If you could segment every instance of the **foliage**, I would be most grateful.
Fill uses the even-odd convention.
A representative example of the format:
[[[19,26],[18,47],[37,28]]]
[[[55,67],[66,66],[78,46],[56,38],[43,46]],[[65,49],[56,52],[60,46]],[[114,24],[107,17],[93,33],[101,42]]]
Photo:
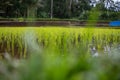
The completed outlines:
[[[99,20],[119,20],[119,15],[120,13],[118,8],[120,7],[116,4],[119,4],[119,2],[115,2],[112,0],[99,0],[99,1],[96,5],[96,7],[100,13],[99,18]]]
[[[114,20],[119,19],[118,14],[119,16],[119,1],[117,2],[112,1],[114,0],[101,0],[97,2],[92,0],[93,1],[89,0],[53,0],[53,17],[56,18],[65,18],[69,19],[74,18],[82,20],[87,20],[91,9],[95,7],[97,7],[101,14],[101,15],[99,16],[101,21],[103,19],[106,20]],[[45,18],[50,18],[51,10],[51,0],[1,0],[0,3],[1,7],[0,5],[0,11],[1,11],[4,13],[0,13],[1,17],[10,18],[17,18],[21,17],[25,18],[29,17],[30,19],[30,17]]]

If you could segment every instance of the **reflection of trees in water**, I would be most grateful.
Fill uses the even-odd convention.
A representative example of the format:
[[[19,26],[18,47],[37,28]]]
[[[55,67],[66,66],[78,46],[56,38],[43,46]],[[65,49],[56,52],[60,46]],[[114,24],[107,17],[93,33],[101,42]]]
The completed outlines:
[[[90,46],[89,49],[91,54],[95,57],[95,56],[106,55],[112,55],[116,53],[117,55],[120,51],[120,44],[112,45],[113,44],[109,45],[104,45],[100,51],[96,46]]]

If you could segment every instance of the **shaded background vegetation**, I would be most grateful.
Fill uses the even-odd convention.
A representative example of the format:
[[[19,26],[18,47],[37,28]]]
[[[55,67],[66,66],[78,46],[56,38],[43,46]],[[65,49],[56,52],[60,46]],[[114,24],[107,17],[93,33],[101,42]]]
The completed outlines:
[[[90,10],[94,7],[96,7],[100,12],[99,16],[99,20],[119,20],[120,18],[120,1],[116,2],[113,0],[98,0],[100,1],[92,0],[53,0],[53,4],[52,1],[52,0],[0,0],[0,17],[5,18],[24,18],[28,17],[44,18],[50,18],[52,13],[53,16],[51,17],[56,18],[68,19],[70,18],[72,19],[87,20],[90,13]],[[52,11],[51,9],[52,7]]]

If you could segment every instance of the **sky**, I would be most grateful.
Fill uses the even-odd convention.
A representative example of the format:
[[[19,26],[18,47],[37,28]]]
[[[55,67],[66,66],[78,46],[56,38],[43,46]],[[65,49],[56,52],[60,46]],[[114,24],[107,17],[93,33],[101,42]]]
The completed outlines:
[[[120,1],[120,0],[113,0],[116,1]]]
[[[120,0],[112,0],[115,1],[120,1]],[[98,1],[100,0],[96,0]]]

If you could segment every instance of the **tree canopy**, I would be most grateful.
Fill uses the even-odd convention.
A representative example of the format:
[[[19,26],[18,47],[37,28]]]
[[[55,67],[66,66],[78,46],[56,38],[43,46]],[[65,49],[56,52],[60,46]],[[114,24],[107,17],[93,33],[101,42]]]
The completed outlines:
[[[53,18],[72,18],[70,19],[74,18],[77,19],[84,20],[88,19],[88,17],[92,8],[95,7],[100,11],[99,19],[105,20],[109,20],[120,19],[120,2],[115,2],[112,0],[98,0],[100,1],[92,0],[54,0],[51,2],[52,0],[0,0],[0,17],[9,18],[20,18],[18,17],[27,18],[36,18],[34,17],[41,18],[50,18],[51,15],[51,13]]]

